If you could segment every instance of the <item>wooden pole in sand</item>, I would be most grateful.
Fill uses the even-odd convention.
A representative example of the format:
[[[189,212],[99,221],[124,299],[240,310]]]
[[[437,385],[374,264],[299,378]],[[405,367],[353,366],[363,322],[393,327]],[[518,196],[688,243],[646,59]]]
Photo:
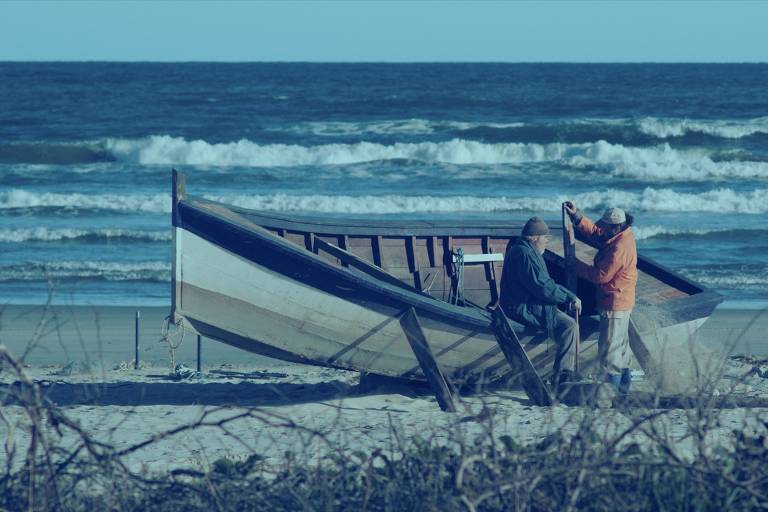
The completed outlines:
[[[139,345],[140,323],[140,312],[136,310],[135,317],[135,341],[134,346],[135,350],[134,361],[134,369],[138,370],[139,366]]]

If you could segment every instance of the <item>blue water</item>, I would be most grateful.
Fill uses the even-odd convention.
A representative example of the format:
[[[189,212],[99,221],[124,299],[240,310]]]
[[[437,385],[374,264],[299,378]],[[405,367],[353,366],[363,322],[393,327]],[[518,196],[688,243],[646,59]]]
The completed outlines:
[[[640,252],[738,301],[768,301],[768,65],[382,64],[248,64],[0,63],[0,303],[40,303],[53,287],[55,302],[83,304],[168,304],[170,293],[170,167],[187,172],[189,193],[253,208],[359,217],[525,219],[536,213],[557,221],[561,201],[568,197],[594,217],[610,204],[635,212]]]

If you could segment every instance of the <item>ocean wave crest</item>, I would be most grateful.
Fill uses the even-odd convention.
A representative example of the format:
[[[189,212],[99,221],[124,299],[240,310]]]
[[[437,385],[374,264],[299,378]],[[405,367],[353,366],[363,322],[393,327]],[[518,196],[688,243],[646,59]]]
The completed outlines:
[[[245,139],[236,142],[212,144],[202,140],[188,141],[182,137],[153,136],[143,139],[110,139],[106,144],[117,159],[148,165],[248,166],[257,167],[343,165],[372,161],[402,159],[462,165],[480,164],[484,165],[550,162],[585,169],[596,168],[612,176],[642,179],[705,180],[715,178],[738,178],[745,179],[768,178],[768,162],[742,161],[715,161],[703,150],[684,150],[674,149],[666,143],[651,147],[628,147],[603,141],[576,144],[490,143],[459,139],[443,142],[397,143],[389,145],[370,142],[308,146],[277,144],[261,145]]]
[[[547,197],[499,197],[453,196],[448,197],[388,195],[377,196],[319,195],[305,195],[301,196],[282,194],[269,195],[205,196],[209,199],[250,209],[290,212],[309,212],[363,214],[443,213],[473,212],[484,213],[526,211],[560,211],[562,202],[572,200],[581,208],[587,210],[599,210],[612,206],[619,206],[636,211],[661,212],[698,212],[759,214],[768,212],[768,189],[760,189],[744,193],[725,188],[717,189],[701,193],[685,193],[667,189],[654,189],[649,187],[641,192],[632,192],[616,189],[585,193],[569,196],[561,194]]]
[[[763,289],[768,288],[768,265],[764,264],[754,264],[738,264],[708,265],[702,268],[683,268],[682,273],[692,279],[706,286],[718,288],[745,289]]]
[[[302,135],[331,136],[374,135],[425,135],[449,131],[456,132],[487,128],[498,129],[519,128],[526,125],[522,122],[511,122],[507,123],[485,122],[439,121],[415,118],[410,119],[350,122],[308,122],[287,126],[278,126],[267,129],[271,131],[284,132]]]
[[[33,192],[21,189],[13,189],[8,191],[0,192],[0,210],[5,209],[56,208],[70,211],[89,210],[136,211],[150,213],[171,212],[171,199],[169,194],[129,195],[114,194],[94,195],[75,193],[45,193]]]
[[[641,133],[663,139],[683,136],[690,133],[702,134],[720,138],[737,139],[751,136],[757,134],[768,134],[768,117],[763,117],[745,120],[700,120],[648,117],[637,122],[637,126]]]
[[[268,131],[307,135],[334,137],[344,136],[387,135],[428,135],[437,133],[492,129],[506,130],[520,128],[540,129],[545,128],[549,130],[571,132],[576,128],[587,135],[593,128],[602,131],[607,127],[617,129],[625,133],[629,130],[635,130],[640,134],[662,139],[681,137],[687,134],[700,134],[718,138],[737,139],[757,134],[768,134],[768,117],[738,120],[643,117],[639,119],[634,118],[587,118],[563,119],[547,122],[503,122],[429,120],[417,118],[394,120],[346,122],[337,121],[319,122],[305,122],[292,125],[270,127]]]
[[[97,261],[56,261],[52,262],[31,262],[16,264],[4,265],[0,267],[0,281],[74,280],[139,281],[170,282],[170,263],[162,261],[153,261],[130,263],[124,263]]]
[[[108,240],[113,241],[120,240],[158,242],[166,242],[172,240],[172,233],[168,231],[154,231],[119,229],[55,229],[43,227],[31,228],[5,229],[0,230],[0,243],[12,243],[41,241],[45,242],[50,241],[75,240],[80,241],[103,241]]]
[[[633,210],[652,212],[768,213],[768,189],[757,189],[746,192],[739,192],[729,188],[719,188],[699,193],[680,192],[670,189],[657,189],[648,187],[641,191],[628,191],[620,189],[610,189],[571,195],[561,194],[543,197],[476,196],[382,195],[322,195],[318,194],[300,195],[285,194],[239,195],[206,195],[202,198],[250,209],[292,212],[303,211],[312,212],[369,214],[478,212],[539,211],[560,211],[562,201],[573,199],[581,209],[597,210],[612,206],[619,206]],[[167,213],[171,211],[171,199],[169,194],[144,195],[98,195],[37,193],[25,191],[14,190],[0,194],[0,209],[23,208],[59,208],[65,211],[92,210],[137,211],[152,213]],[[41,240],[48,236],[79,236],[76,230],[54,234],[42,231],[6,232],[7,237],[39,236]],[[95,236],[132,236],[113,231],[95,234]],[[158,239],[169,235],[156,233]]]

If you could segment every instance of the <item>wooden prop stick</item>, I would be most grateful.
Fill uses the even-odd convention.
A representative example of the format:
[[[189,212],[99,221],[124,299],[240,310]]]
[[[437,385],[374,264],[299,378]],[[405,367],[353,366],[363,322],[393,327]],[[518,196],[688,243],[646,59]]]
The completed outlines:
[[[448,412],[456,412],[457,408],[454,399],[447,381],[440,369],[428,344],[421,327],[415,309],[411,306],[400,318],[400,323],[425,376],[433,391],[442,410]]]
[[[574,227],[566,208],[565,203],[562,203],[562,210],[564,261],[565,286],[574,293],[577,293],[578,281],[576,270],[576,256]],[[579,317],[579,313],[574,310],[574,315],[576,322],[576,335],[574,351],[575,353],[575,370],[579,371],[580,334],[578,325]]]
[[[531,401],[538,406],[549,406],[553,404],[552,396],[531,362],[517,335],[510,324],[501,307],[498,306],[492,310],[492,324],[497,341],[507,361],[513,370],[513,374],[521,380],[523,387]]]

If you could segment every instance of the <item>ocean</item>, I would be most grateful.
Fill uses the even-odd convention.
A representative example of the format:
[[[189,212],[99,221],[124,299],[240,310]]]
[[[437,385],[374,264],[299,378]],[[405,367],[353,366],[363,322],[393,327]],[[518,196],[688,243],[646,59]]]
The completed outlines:
[[[515,223],[537,214],[558,223],[561,202],[569,198],[594,218],[609,206],[621,206],[635,214],[639,252],[725,295],[730,303],[762,305],[768,300],[768,65],[632,64],[511,64],[95,63],[0,63],[0,303],[37,305],[49,299],[58,304],[129,305],[170,304],[170,171],[173,166],[187,173],[188,193],[249,208],[349,217],[506,219]]]

